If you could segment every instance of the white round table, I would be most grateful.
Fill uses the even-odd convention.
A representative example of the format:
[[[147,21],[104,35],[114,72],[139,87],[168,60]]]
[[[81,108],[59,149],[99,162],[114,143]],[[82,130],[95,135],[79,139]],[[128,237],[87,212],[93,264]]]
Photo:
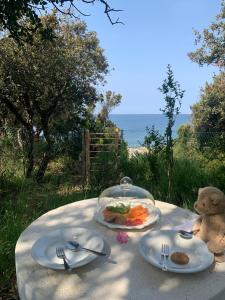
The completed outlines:
[[[75,300],[79,299],[102,300],[177,300],[192,300],[225,299],[225,263],[217,264],[202,272],[193,274],[179,274],[161,271],[145,261],[138,251],[138,242],[147,231],[128,231],[129,239],[128,244],[119,244],[116,240],[116,232],[96,222],[93,218],[98,199],[88,199],[60,207],[43,215],[32,223],[21,235],[17,242],[15,253],[17,280],[20,300]],[[65,271],[57,271],[40,266],[31,256],[31,249],[36,240],[50,231],[66,226],[84,227],[98,232],[104,239],[107,250],[111,252],[109,258],[97,258],[92,262],[69,273]],[[196,215],[188,211],[167,203],[156,201],[156,205],[161,211],[162,215],[160,221],[151,228],[153,229],[168,229],[186,222]]]

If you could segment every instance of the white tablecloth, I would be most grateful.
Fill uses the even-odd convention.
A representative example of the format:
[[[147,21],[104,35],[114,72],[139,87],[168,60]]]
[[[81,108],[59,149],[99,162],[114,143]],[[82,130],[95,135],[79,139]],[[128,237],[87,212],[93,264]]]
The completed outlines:
[[[19,294],[21,300],[65,300],[89,299],[94,300],[182,300],[206,300],[210,299],[225,300],[225,263],[217,264],[202,272],[194,274],[180,274],[164,272],[154,267],[145,261],[139,253],[138,248],[138,243],[140,239],[147,231],[128,232],[129,240],[127,244],[119,244],[116,240],[116,232],[97,223],[93,218],[98,199],[90,199],[77,202],[60,207],[45,214],[36,220],[23,232],[18,240],[15,251],[16,267],[17,278]],[[111,252],[110,258],[98,258],[89,264],[74,270],[70,273],[48,269],[37,264],[31,257],[31,249],[35,241],[49,231],[64,227],[62,226],[72,226],[88,228],[98,232],[102,236],[105,241],[105,251]],[[163,229],[170,228],[188,221],[196,215],[188,211],[167,203],[156,201],[156,206],[161,210],[162,216],[160,222],[154,225],[152,229]]]

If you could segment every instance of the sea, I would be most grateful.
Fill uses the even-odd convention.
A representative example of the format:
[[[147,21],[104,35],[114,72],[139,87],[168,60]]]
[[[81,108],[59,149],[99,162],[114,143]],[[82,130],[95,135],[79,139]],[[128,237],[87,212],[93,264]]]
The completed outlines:
[[[109,118],[113,122],[122,130],[124,139],[127,143],[129,147],[139,147],[143,145],[145,135],[147,134],[146,127],[151,128],[154,124],[155,129],[159,131],[160,134],[164,134],[167,123],[167,119],[165,115],[161,114],[110,114]],[[191,124],[191,114],[179,114],[176,119],[173,129],[173,137],[175,138],[177,135],[177,131],[180,126],[184,124]]]

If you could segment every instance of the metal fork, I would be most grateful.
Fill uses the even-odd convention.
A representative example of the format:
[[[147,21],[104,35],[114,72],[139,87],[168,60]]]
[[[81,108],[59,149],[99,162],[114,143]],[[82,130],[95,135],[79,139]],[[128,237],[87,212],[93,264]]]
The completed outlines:
[[[71,269],[68,263],[67,264],[65,253],[63,248],[56,248],[56,254],[58,258],[63,259],[64,266],[65,270],[71,270]]]
[[[167,259],[169,256],[169,246],[166,244],[162,244],[161,253],[161,255],[163,259],[162,265],[162,269],[163,271],[167,271],[168,270],[167,265]]]
[[[100,256],[106,256],[106,253],[97,251],[87,248],[81,246],[78,242],[74,241],[68,241],[66,244],[67,248],[72,251],[76,252],[77,251],[84,250]]]

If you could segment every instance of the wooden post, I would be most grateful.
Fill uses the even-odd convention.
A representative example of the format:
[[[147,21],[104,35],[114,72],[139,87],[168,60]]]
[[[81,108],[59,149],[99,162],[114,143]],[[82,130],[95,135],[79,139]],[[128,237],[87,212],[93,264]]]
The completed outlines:
[[[90,180],[90,134],[89,130],[86,130],[85,133],[85,158],[86,156],[85,163],[85,179],[87,184],[89,184]]]
[[[115,148],[118,154],[119,144],[119,138],[120,140],[119,136],[119,132],[115,132]]]
[[[115,157],[116,161],[115,159],[115,165],[116,169],[118,166],[119,150],[119,142],[120,138],[119,131],[115,131],[114,134],[114,139],[115,137],[114,141]]]
[[[85,129],[83,129],[82,132],[82,173],[83,183],[86,183],[86,152],[85,148],[86,150],[85,139]]]
[[[121,130],[120,137],[122,141],[124,138],[124,130]]]

